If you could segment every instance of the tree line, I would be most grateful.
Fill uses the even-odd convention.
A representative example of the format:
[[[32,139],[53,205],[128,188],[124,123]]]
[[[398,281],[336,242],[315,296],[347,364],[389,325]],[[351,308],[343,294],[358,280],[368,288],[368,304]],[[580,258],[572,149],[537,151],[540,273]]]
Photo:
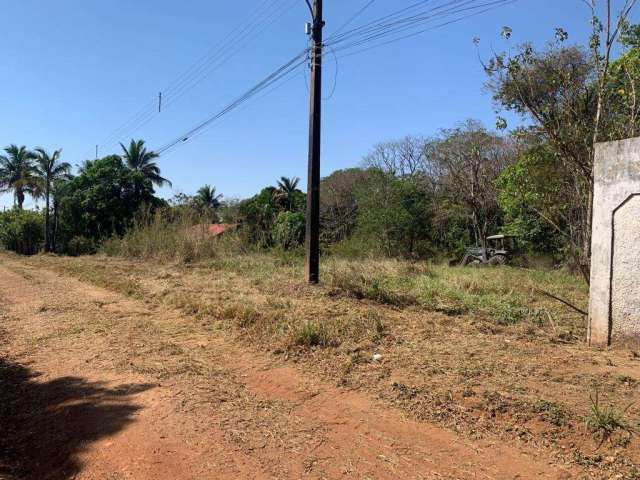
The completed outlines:
[[[499,233],[515,234],[527,250],[552,255],[559,261],[570,265],[588,279],[591,236],[594,143],[637,136],[640,105],[637,94],[640,75],[640,27],[628,23],[626,9],[612,25],[592,18],[593,33],[587,45],[571,44],[567,32],[557,29],[553,40],[539,50],[528,43],[508,47],[504,53],[495,52],[482,64],[487,74],[487,84],[497,111],[506,110],[520,118],[522,126],[510,129],[505,119],[498,116],[495,129],[489,129],[476,120],[468,120],[428,137],[410,136],[374,146],[357,167],[332,173],[321,182],[321,231],[323,250],[355,255],[369,254],[414,258],[457,257],[470,245],[483,245],[488,234]],[[207,184],[192,196],[181,194],[167,202],[157,197],[154,188],[170,182],[161,176],[156,153],[146,149],[144,141],[132,141],[128,147],[122,146],[122,154],[85,162],[74,177],[58,151],[51,153],[11,145],[0,159],[0,188],[14,193],[16,210],[4,214],[5,238],[10,215],[19,216],[26,195],[45,199],[43,246],[45,251],[93,250],[105,239],[124,234],[141,208],[160,209],[170,215],[186,210],[200,212],[207,222],[223,222],[241,226],[242,240],[259,248],[297,248],[304,240],[306,196],[298,187],[299,179],[283,177],[246,200],[225,199]],[[509,43],[514,32],[505,26],[501,36]],[[614,60],[612,50],[617,41],[619,55]]]

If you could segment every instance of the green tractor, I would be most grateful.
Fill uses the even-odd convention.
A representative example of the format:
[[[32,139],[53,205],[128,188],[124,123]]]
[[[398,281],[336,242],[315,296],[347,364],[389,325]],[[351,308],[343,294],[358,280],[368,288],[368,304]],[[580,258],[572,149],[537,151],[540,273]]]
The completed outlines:
[[[467,249],[464,257],[461,263],[462,266],[500,266],[508,264],[511,260],[516,251],[516,244],[515,237],[511,235],[494,235],[486,238],[485,243],[486,247],[474,247]]]

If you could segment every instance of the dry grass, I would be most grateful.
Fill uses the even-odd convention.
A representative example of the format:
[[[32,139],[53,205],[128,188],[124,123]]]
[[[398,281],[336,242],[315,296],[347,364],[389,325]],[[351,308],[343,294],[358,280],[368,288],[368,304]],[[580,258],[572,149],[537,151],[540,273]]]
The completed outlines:
[[[561,271],[535,271],[510,268],[492,269],[465,269],[395,261],[349,261],[331,258],[324,262],[323,286],[311,287],[303,283],[300,259],[259,253],[213,257],[193,264],[148,262],[98,256],[73,259],[40,256],[26,261],[35,266],[54,269],[164,308],[174,308],[194,318],[192,326],[182,326],[180,336],[215,332],[235,338],[251,348],[269,351],[300,363],[309,373],[318,374],[350,388],[361,388],[417,418],[440,423],[472,437],[497,437],[552,451],[565,461],[580,464],[598,478],[608,478],[623,471],[623,478],[634,478],[633,464],[640,462],[640,450],[634,437],[625,445],[610,438],[602,446],[585,425],[593,412],[589,396],[598,388],[603,404],[616,413],[626,409],[624,423],[634,429],[638,422],[640,393],[638,388],[640,357],[636,344],[602,351],[585,346],[586,319],[559,303],[535,292],[539,289],[550,291],[585,309],[588,291],[579,279]],[[178,359],[185,355],[168,346],[166,354]],[[381,360],[373,361],[373,354],[381,354]]]
[[[211,222],[211,218],[194,211],[186,210],[177,214],[170,211],[160,210],[155,213],[144,212],[137,218],[135,223],[122,238],[113,238],[107,241],[102,245],[101,250],[105,255],[188,263],[221,257],[245,251],[246,247],[235,233],[229,233],[220,238],[212,237],[208,232],[208,226]]]
[[[330,295],[344,295],[358,299],[367,299],[379,303],[398,307],[415,306],[434,312],[439,312],[452,316],[470,315],[477,319],[482,319],[499,326],[508,326],[524,322],[534,327],[548,327],[560,338],[573,341],[583,338],[586,332],[584,321],[562,306],[537,293],[540,288],[551,290],[586,309],[587,295],[586,288],[577,277],[561,272],[537,271],[511,268],[489,269],[476,269],[438,266],[425,264],[419,265],[398,261],[361,262],[357,263],[341,260],[333,260],[328,267],[328,284]]]

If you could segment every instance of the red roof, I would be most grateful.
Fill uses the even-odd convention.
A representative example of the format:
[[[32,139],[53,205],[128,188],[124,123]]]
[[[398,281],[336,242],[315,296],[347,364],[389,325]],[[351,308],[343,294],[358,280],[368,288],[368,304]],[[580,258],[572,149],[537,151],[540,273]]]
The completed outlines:
[[[222,224],[213,224],[209,226],[208,231],[211,234],[215,236],[219,235],[230,229],[235,226],[232,225]]]
[[[196,225],[192,228],[195,230],[200,230],[200,231],[204,230],[208,233],[213,236],[218,236],[226,232],[226,231],[235,229],[238,226],[234,224],[211,224],[209,225],[203,224],[201,225]]]

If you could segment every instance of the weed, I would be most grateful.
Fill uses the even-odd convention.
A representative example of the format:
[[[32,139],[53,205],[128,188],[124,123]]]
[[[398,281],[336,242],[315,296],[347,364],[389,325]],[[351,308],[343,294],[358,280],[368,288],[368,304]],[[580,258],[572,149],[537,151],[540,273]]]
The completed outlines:
[[[292,341],[294,345],[307,347],[322,346],[328,346],[331,344],[326,328],[322,324],[315,322],[306,322],[294,331]]]
[[[328,283],[332,296],[341,294],[358,299],[367,299],[382,304],[402,307],[418,303],[417,299],[407,288],[401,278],[374,271],[356,267],[352,264],[345,267],[331,269]]]
[[[551,424],[559,427],[568,424],[569,414],[565,407],[554,402],[543,400],[539,400],[534,407],[534,411],[540,415],[542,419]]]
[[[241,328],[246,329],[256,324],[260,320],[261,314],[252,305],[233,304],[225,307],[222,311],[222,318],[231,319]]]
[[[605,407],[600,405],[598,389],[594,395],[590,395],[591,409],[586,421],[586,427],[588,431],[592,433],[594,437],[600,440],[600,445],[610,438],[616,431],[624,431],[630,436],[635,432],[624,417],[633,404],[629,404],[626,408],[621,411],[610,405]]]
[[[166,260],[170,260],[186,264],[227,255],[231,252],[237,253],[245,250],[239,235],[233,232],[226,234],[220,238],[213,237],[208,230],[211,219],[197,211],[182,210],[178,213],[162,209],[155,212],[145,211],[138,216],[134,224],[122,238],[115,237],[103,243],[101,251],[107,255],[134,258]]]

